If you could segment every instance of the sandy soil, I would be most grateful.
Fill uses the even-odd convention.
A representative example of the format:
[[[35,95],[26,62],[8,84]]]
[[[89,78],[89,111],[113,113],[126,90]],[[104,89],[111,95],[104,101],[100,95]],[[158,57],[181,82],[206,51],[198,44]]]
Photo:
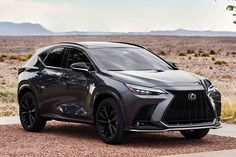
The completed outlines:
[[[0,126],[0,152],[1,156],[51,156],[49,157],[58,156],[123,156],[154,156],[172,154],[177,154],[199,152],[212,151],[228,149],[236,149],[236,139],[232,138],[210,135],[200,140],[185,140],[178,132],[174,132],[155,134],[139,134],[131,133],[127,135],[122,145],[109,145],[105,144],[98,138],[94,127],[90,126],[70,123],[56,122],[49,122],[43,132],[39,133],[30,133],[25,131],[18,125]]]

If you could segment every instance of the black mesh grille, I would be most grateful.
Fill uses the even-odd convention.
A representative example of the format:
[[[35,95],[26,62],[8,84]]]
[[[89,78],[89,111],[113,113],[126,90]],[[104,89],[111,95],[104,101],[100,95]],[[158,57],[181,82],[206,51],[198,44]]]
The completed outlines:
[[[157,105],[144,105],[146,106],[142,106],[139,111],[136,115],[135,120],[135,122],[139,121],[140,122],[148,122],[150,120],[151,116],[155,109]]]
[[[168,91],[170,92],[175,96],[173,100],[169,106],[168,106],[167,110],[164,114],[164,116],[162,120],[167,124],[186,124],[197,123],[208,122],[212,122],[214,118],[214,115],[212,107],[209,103],[209,101],[206,95],[205,91]],[[192,101],[188,98],[189,93],[194,93],[196,96],[196,100]]]

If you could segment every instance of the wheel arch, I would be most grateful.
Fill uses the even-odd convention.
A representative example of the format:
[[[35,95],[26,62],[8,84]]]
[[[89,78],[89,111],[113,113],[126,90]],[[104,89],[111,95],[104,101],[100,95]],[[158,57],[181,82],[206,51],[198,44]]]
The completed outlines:
[[[122,112],[122,113],[124,117],[124,114],[123,109],[121,103],[122,105],[122,99],[120,95],[116,92],[111,90],[106,90],[108,91],[104,91],[100,93],[101,92],[97,92],[94,97],[92,105],[92,114],[93,118],[92,118],[95,123],[96,112],[100,103],[105,99],[108,98],[113,98],[118,104]]]
[[[21,85],[18,90],[18,92],[17,99],[19,104],[20,102],[22,97],[25,93],[29,92],[33,93],[36,98],[38,99],[37,95],[34,90],[35,89],[31,88],[29,84],[23,84],[25,85]]]

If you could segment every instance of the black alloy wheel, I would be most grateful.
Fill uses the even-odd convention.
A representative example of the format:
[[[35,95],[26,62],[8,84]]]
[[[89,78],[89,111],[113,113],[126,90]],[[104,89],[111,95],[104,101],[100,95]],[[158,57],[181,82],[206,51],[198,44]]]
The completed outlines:
[[[120,143],[123,137],[124,132],[123,127],[123,122],[121,112],[118,105],[114,99],[108,98],[101,102],[101,103],[98,108],[96,115],[96,127],[99,135],[105,143],[113,144],[117,144]]]
[[[46,120],[42,119],[39,114],[39,111],[37,107],[37,102],[34,95],[31,93],[29,92],[24,94],[20,101],[20,120],[22,125],[25,130],[33,132],[44,130],[43,129],[46,123]]]

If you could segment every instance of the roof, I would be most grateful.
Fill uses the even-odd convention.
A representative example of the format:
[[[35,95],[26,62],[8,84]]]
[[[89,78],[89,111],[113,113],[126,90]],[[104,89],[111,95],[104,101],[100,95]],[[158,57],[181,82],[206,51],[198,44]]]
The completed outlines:
[[[120,48],[125,47],[134,47],[132,48],[136,47],[140,47],[140,46],[129,43],[115,42],[78,42],[76,43],[84,46],[88,48],[100,48],[115,47],[122,47]]]
[[[64,44],[62,43],[70,44],[74,44],[82,46],[89,49],[92,48],[105,48],[114,47],[119,48],[130,47],[134,48],[141,47],[141,46],[130,43],[120,42],[61,42],[56,44]]]

